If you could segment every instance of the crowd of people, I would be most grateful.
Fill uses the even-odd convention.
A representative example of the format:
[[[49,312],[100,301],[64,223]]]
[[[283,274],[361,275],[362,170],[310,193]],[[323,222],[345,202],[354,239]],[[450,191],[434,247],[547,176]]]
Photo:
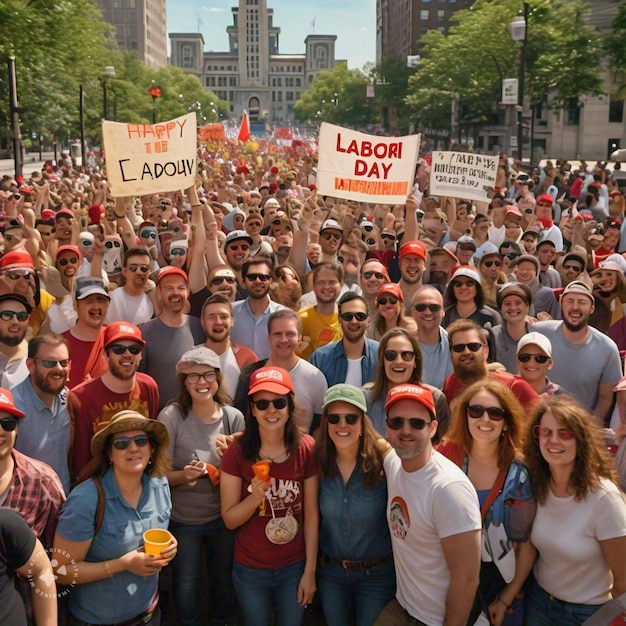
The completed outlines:
[[[310,604],[318,606],[329,626],[578,625],[626,591],[626,376],[626,205],[621,169],[559,161],[528,171],[501,153],[495,187],[484,202],[430,195],[428,155],[418,161],[413,190],[402,205],[371,204],[322,196],[316,189],[317,155],[304,143],[282,152],[210,143],[199,148],[196,182],[189,189],[134,198],[111,198],[104,162],[82,169],[64,158],[27,178],[3,176],[0,190],[0,624],[70,626],[161,624],[160,595],[171,594],[177,625],[298,626]],[[143,534],[150,529],[170,530],[169,538],[155,555],[146,550]]]

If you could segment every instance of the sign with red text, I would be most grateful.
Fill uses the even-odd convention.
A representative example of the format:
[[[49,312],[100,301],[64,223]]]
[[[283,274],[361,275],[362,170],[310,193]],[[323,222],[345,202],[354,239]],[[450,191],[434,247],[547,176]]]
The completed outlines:
[[[104,121],[102,125],[107,177],[113,197],[137,196],[186,189],[195,183],[197,148],[197,133],[195,112],[175,119],[153,124],[129,124]]]
[[[429,191],[430,195],[453,197],[471,200],[483,201],[488,199],[488,194],[494,189],[498,163],[498,156],[482,155],[471,153],[448,151],[433,151]]]
[[[319,193],[339,198],[375,203],[393,204],[404,203],[413,186],[416,164],[419,150],[420,134],[400,137],[384,137],[369,135],[326,123],[321,124],[319,139],[319,157],[316,184]]]

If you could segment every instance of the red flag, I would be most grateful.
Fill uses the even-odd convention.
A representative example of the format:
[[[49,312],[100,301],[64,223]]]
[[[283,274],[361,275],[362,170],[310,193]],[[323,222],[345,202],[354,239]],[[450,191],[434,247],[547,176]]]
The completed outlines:
[[[249,120],[248,113],[245,109],[244,112],[238,134],[237,141],[247,142],[250,138],[250,125]]]

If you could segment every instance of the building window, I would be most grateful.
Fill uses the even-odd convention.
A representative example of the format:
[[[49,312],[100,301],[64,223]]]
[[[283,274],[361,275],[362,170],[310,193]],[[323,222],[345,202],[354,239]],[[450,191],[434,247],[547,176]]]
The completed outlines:
[[[287,92],[286,93],[286,101],[292,101],[294,100],[294,96],[293,92],[289,91]]]
[[[295,86],[297,87],[301,87],[301,78],[296,78],[295,81]]]
[[[611,98],[609,108],[609,122],[614,123],[622,123],[623,119],[624,107],[624,99],[615,99]]]
[[[185,68],[190,69],[195,67],[195,58],[193,54],[193,49],[191,45],[186,44],[182,46],[182,67]]]
[[[230,77],[229,80],[229,86],[237,87],[237,77]]]
[[[420,11],[420,20],[423,21],[428,21],[429,19],[429,13],[430,13],[428,9],[423,9],[421,10]]]
[[[439,21],[443,21],[445,18],[445,11],[443,10],[437,10],[437,20]]]
[[[566,110],[566,114],[565,121],[566,125],[578,125],[580,121],[580,104],[578,98],[569,98],[568,105]]]

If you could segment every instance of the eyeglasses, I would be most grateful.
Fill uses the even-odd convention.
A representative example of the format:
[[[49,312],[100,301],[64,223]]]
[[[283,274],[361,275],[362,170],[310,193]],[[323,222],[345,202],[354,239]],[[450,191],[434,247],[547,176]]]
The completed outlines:
[[[384,306],[389,302],[392,305],[396,305],[400,300],[398,297],[394,296],[390,296],[388,297],[384,296],[380,298],[378,298],[378,304]]]
[[[414,305],[414,309],[418,312],[423,312],[427,310],[433,313],[440,312],[442,309],[442,305],[436,304],[423,304],[422,303]]]
[[[501,421],[510,414],[507,410],[500,407],[485,407],[481,405],[471,405],[467,407],[467,413],[470,418],[475,419],[482,418],[485,412],[492,421]]]
[[[339,241],[341,238],[341,236],[337,234],[331,233],[324,233],[323,235],[322,233],[322,238],[328,240],[333,239]]]
[[[56,360],[46,359],[41,359],[34,357],[34,361],[40,361],[44,368],[51,369],[59,365],[63,368],[67,368],[71,363],[71,359]]]
[[[341,314],[341,319],[346,322],[351,322],[355,317],[357,321],[362,322],[368,318],[368,314],[363,312],[346,312]]]
[[[387,417],[386,422],[387,426],[392,430],[402,430],[405,421],[408,421],[411,428],[415,430],[423,430],[427,425],[432,423],[432,421],[427,421],[421,418]]]
[[[565,263],[562,267],[566,270],[572,270],[579,273],[583,271],[581,267],[574,264]]]
[[[339,424],[342,417],[347,425],[355,425],[359,421],[360,417],[358,414],[336,414],[327,414],[327,419],[329,424],[335,425]]]
[[[182,248],[172,248],[170,251],[170,255],[173,256],[184,256],[186,253],[186,249]]]
[[[380,272],[370,271],[367,271],[363,272],[362,276],[365,280],[369,280],[373,277],[374,277],[379,280],[383,280],[386,278],[384,274]]]
[[[156,240],[157,236],[157,234],[153,231],[147,230],[143,230],[145,231],[140,232],[140,237],[143,238],[151,238]]]
[[[190,383],[194,384],[198,383],[201,379],[208,383],[215,382],[217,377],[217,373],[213,370],[198,374],[200,373],[193,373],[186,375],[185,380]]]
[[[128,266],[128,270],[132,273],[136,273],[139,271],[142,273],[147,273],[150,269],[148,265],[140,265],[132,264]]]
[[[142,348],[140,345],[134,344],[129,345],[117,344],[113,344],[108,347],[114,354],[119,355],[123,355],[127,351],[133,355],[137,355],[141,352]]]
[[[386,350],[383,352],[383,356],[386,361],[392,362],[396,360],[399,354],[404,362],[409,362],[415,358],[415,352],[408,350],[402,351],[390,350]]]
[[[15,316],[18,322],[26,322],[29,318],[29,314],[24,311],[17,312],[8,310],[3,310],[5,311],[0,311],[0,320],[10,322]]]
[[[246,280],[248,280],[252,282],[259,280],[262,282],[266,282],[270,280],[271,276],[272,275],[260,273],[250,273],[245,276]]]
[[[473,342],[465,344],[455,344],[451,346],[451,350],[457,353],[462,353],[467,348],[471,352],[475,353],[483,348],[483,344],[478,342]]]
[[[271,403],[276,410],[280,410],[284,409],[287,405],[288,401],[286,397],[279,397],[272,400],[263,399],[255,401],[252,400],[251,402],[258,410],[264,411],[268,409]]]
[[[7,271],[5,275],[10,279],[16,281],[22,278],[26,280],[30,280],[33,276],[33,272],[26,270],[11,270]]]
[[[126,436],[119,437],[113,440],[112,445],[115,449],[120,450],[125,450],[129,448],[133,441],[137,447],[144,447],[148,445],[150,441],[149,436],[145,434],[141,434],[130,437],[124,437]]]
[[[251,221],[249,223],[248,221],[248,226],[252,228],[256,227],[259,228],[261,227],[261,222]]]
[[[551,429],[538,425],[538,424],[533,427],[533,434],[535,438],[547,438],[547,439],[551,438],[555,432]],[[574,433],[569,429],[564,428],[560,428],[556,430],[556,435],[559,440],[564,441],[569,441],[575,438]]]
[[[460,288],[465,287],[469,288],[475,286],[476,283],[473,281],[465,281],[453,280],[452,283],[453,287]]]
[[[535,210],[531,208],[528,208],[524,210],[524,213],[529,214],[531,214],[535,212]]]
[[[16,430],[17,424],[17,419],[11,417],[8,417],[0,419],[0,427],[6,432],[12,432]]]
[[[212,279],[210,284],[212,285],[210,286],[216,286],[221,284],[225,282],[230,285],[234,284],[236,279],[234,278],[236,277],[228,276],[217,276]]]
[[[543,364],[547,363],[550,357],[545,355],[525,353],[522,353],[517,355],[518,360],[523,363],[526,363],[530,361],[531,357],[539,364]]]
[[[240,251],[245,252],[249,251],[250,247],[246,244],[242,244],[234,245],[232,244],[228,246],[229,250],[236,251],[242,250]]]
[[[484,264],[485,267],[489,268],[495,265],[497,267],[501,267],[502,264],[501,261],[495,260],[491,260],[489,261],[485,261]]]
[[[73,265],[78,263],[78,258],[74,257],[73,257],[69,259],[63,258],[58,261],[58,264],[63,267],[64,267],[69,264]]]

